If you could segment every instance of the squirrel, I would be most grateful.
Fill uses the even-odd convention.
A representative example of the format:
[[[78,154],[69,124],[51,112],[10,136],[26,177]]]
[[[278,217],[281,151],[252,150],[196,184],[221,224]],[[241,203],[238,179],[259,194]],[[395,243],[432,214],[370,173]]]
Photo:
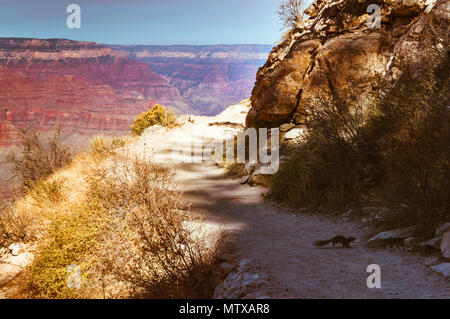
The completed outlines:
[[[335,247],[336,243],[341,243],[343,248],[344,247],[348,248],[350,247],[350,243],[356,239],[353,237],[349,237],[347,238],[343,236],[335,236],[335,237],[329,240],[319,241],[314,242],[314,245],[317,246],[324,246],[329,244],[330,242],[333,243],[333,247]]]

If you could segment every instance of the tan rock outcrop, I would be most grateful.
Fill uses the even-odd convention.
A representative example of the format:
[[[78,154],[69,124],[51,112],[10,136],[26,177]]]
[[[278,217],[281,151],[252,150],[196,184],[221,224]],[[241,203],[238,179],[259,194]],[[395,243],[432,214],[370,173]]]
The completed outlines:
[[[258,71],[256,83],[251,96],[252,107],[246,119],[247,126],[257,127],[266,126],[271,127],[292,121],[296,124],[303,124],[310,108],[314,106],[313,97],[324,90],[335,89],[340,93],[350,89],[361,99],[377,91],[383,82],[394,83],[401,73],[405,60],[412,63],[421,61],[424,56],[448,43],[448,27],[450,20],[449,0],[396,0],[384,1],[380,6],[380,27],[372,26],[373,14],[367,7],[374,2],[367,0],[317,0],[304,12],[310,16],[302,25],[298,26],[272,51],[266,64]]]

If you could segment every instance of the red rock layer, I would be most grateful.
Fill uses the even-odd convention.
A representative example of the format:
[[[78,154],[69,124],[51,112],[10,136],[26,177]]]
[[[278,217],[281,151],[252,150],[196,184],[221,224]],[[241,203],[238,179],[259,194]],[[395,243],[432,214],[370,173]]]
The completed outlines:
[[[171,106],[180,113],[193,112],[181,96],[176,88],[170,86],[164,78],[152,71],[147,64],[128,59],[125,54],[93,43],[62,40],[0,39],[0,119],[3,123],[0,127],[0,145],[10,145],[15,143],[14,134],[14,127],[33,127],[46,130],[59,123],[65,131],[82,134],[92,134],[100,132],[120,132],[127,131],[134,117],[153,103],[157,102]]]
[[[235,104],[248,97],[254,85],[256,72],[265,62],[272,46],[264,45],[209,45],[207,46],[111,46],[112,48],[125,52],[131,59],[142,62],[146,62],[152,70],[168,79],[170,85],[177,88],[184,99],[202,115],[215,115],[223,111],[227,106]]]

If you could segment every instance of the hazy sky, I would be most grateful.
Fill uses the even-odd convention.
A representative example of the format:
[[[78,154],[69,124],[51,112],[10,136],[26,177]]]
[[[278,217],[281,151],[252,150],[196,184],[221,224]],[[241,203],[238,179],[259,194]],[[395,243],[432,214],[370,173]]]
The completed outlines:
[[[280,0],[68,0],[0,0],[0,37],[67,38],[77,40],[85,40],[115,44],[275,44],[280,38],[280,30],[281,24],[276,13]],[[81,8],[81,29],[69,29],[66,25],[66,20],[69,15],[66,11],[67,5],[77,3]]]

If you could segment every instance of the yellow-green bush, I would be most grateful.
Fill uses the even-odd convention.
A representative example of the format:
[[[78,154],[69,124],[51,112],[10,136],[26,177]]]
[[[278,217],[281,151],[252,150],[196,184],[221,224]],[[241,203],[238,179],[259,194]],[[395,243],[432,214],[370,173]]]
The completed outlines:
[[[98,279],[95,275],[95,266],[97,261],[94,258],[94,254],[98,241],[102,234],[102,227],[105,222],[105,216],[92,209],[92,207],[85,207],[79,206],[76,210],[65,215],[58,216],[51,224],[35,259],[28,270],[29,284],[29,293],[36,298],[89,298],[102,296],[96,290],[98,283]],[[80,288],[71,288],[68,284],[68,280],[70,275],[68,266],[77,265],[81,271],[81,284]]]
[[[144,112],[137,116],[137,117],[134,121],[133,125],[131,126],[131,130],[134,135],[141,135],[145,129],[151,126],[160,125],[166,127],[172,127],[176,125],[176,116],[172,113],[171,109],[167,110],[164,106],[158,104],[154,104],[149,110]]]

